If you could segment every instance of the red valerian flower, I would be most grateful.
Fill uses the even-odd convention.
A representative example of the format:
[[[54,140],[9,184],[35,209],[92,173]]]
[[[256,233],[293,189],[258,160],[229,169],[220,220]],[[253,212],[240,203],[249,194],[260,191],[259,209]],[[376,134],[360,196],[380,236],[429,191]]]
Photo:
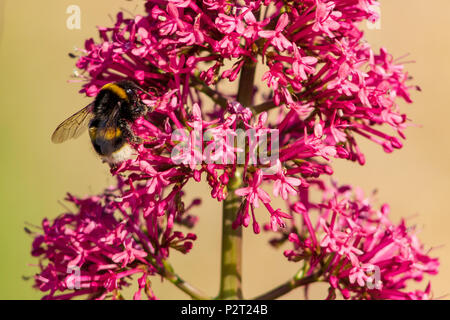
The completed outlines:
[[[303,201],[293,205],[294,210],[303,216],[301,225],[292,225],[288,239],[294,245],[293,249],[283,252],[290,261],[301,262],[306,266],[308,275],[317,274],[317,278],[328,281],[330,286],[330,294],[328,298],[335,298],[335,292],[340,292],[345,299],[416,299],[431,298],[429,288],[424,291],[406,292],[408,280],[422,281],[424,274],[436,274],[439,264],[437,259],[429,256],[429,251],[425,250],[418,240],[413,228],[407,228],[404,220],[397,224],[392,223],[388,217],[389,207],[385,204],[379,209],[374,208],[370,198],[365,198],[361,192],[353,192],[352,187],[319,184],[323,197],[322,201],[318,203]],[[309,222],[314,219],[318,222],[314,225]],[[318,243],[316,239],[322,239]]]
[[[398,107],[398,99],[411,103],[409,76],[402,65],[383,48],[377,53],[365,40],[359,26],[362,21],[377,19],[371,8],[376,0],[308,0],[300,1],[262,0],[250,1],[171,0],[167,1],[145,1],[145,14],[129,18],[119,13],[113,26],[99,28],[99,40],[87,39],[78,59],[79,80],[84,82],[81,93],[94,97],[105,84],[126,79],[134,82],[144,89],[139,98],[153,109],[130,125],[143,142],[131,145],[136,155],[111,169],[111,174],[120,177],[116,186],[100,195],[82,199],[69,195],[68,200],[77,206],[77,213],[66,213],[52,221],[44,220],[42,230],[35,238],[32,253],[41,260],[34,284],[50,298],[68,298],[84,295],[94,298],[121,298],[120,290],[135,278],[139,287],[133,297],[141,298],[143,291],[150,300],[155,298],[148,280],[150,276],[172,274],[166,263],[171,251],[189,252],[196,237],[194,233],[182,234],[178,226],[193,228],[198,218],[189,212],[198,202],[185,206],[183,199],[187,183],[206,181],[211,189],[210,196],[219,201],[235,196],[241,204],[234,217],[233,228],[252,226],[255,233],[261,232],[253,210],[260,206],[267,212],[263,229],[281,232],[295,247],[284,254],[292,261],[303,261],[306,276],[314,275],[330,283],[330,298],[338,291],[346,298],[422,298],[431,296],[429,291],[410,293],[403,291],[407,279],[420,279],[424,273],[436,273],[438,262],[426,254],[415,236],[404,224],[394,225],[387,219],[386,209],[375,211],[364,199],[350,197],[350,187],[326,187],[323,176],[333,175],[331,159],[344,159],[364,164],[366,159],[357,142],[361,137],[377,143],[388,153],[403,146],[407,117]],[[251,79],[250,87],[241,87],[237,95],[226,93],[222,89],[238,79],[244,81]],[[309,201],[310,185],[319,185],[324,193],[323,201],[316,203]],[[360,284],[378,285],[370,275],[381,271],[381,289],[368,289]],[[239,173],[241,181],[235,190],[229,190],[228,182]],[[280,196],[286,203],[288,210],[274,207],[273,198]],[[253,84],[255,66],[261,66],[263,77]],[[297,212],[302,218],[302,227],[295,226]],[[272,186],[272,195],[262,189],[267,185]],[[317,219],[310,218],[313,211],[318,211]],[[81,289],[71,291],[75,282]],[[243,136],[244,144],[234,143]],[[80,272],[78,277],[66,270]]]
[[[102,195],[81,199],[68,195],[67,200],[77,207],[78,213],[66,213],[57,218],[51,224],[46,218],[42,225],[42,234],[36,237],[33,243],[32,255],[41,258],[43,271],[35,277],[37,287],[44,292],[50,291],[44,298],[49,299],[65,299],[83,295],[102,299],[107,297],[120,298],[120,290],[130,284],[130,276],[139,274],[143,283],[139,290],[145,289],[149,299],[154,298],[146,281],[150,276],[162,273],[163,263],[168,256],[170,247],[186,254],[192,247],[192,242],[197,238],[192,234],[185,235],[178,231],[173,231],[173,223],[183,224],[183,220],[178,218],[173,221],[174,217],[186,216],[187,211],[174,213],[175,208],[180,206],[180,198],[173,198],[169,203],[169,223],[164,223],[156,212],[144,218],[144,212],[149,206],[144,202],[133,202],[119,197],[120,190],[108,189]],[[79,289],[69,294],[58,294],[70,289]],[[141,185],[136,192],[146,189],[145,185]],[[150,226],[159,230],[149,230]],[[45,266],[43,261],[48,261]]]

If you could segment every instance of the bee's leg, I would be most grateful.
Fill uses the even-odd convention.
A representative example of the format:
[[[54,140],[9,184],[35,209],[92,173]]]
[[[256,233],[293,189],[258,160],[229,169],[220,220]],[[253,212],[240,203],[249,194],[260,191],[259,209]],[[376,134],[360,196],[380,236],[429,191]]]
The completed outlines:
[[[125,138],[130,142],[135,144],[139,144],[142,143],[142,139],[137,136],[134,134],[130,124],[129,123],[129,122],[123,119],[120,119],[118,123],[119,127],[122,131],[124,135]]]
[[[133,120],[135,120],[140,117],[144,115],[153,110],[154,109],[147,106],[147,105],[139,101],[136,101],[134,105],[134,110],[133,108],[132,114]]]
[[[145,104],[141,102],[138,103],[138,104],[141,114],[140,114],[141,116],[147,114],[145,113],[151,112],[153,108],[151,108]]]
[[[115,171],[117,169],[117,165],[113,163],[109,163],[110,169],[111,171]]]

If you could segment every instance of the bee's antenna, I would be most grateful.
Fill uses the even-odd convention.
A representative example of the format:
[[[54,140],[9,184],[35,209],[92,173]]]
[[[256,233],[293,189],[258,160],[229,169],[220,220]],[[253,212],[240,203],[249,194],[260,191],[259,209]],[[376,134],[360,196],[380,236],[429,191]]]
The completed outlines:
[[[137,89],[145,93],[150,96],[151,96],[150,92],[149,92],[145,90],[141,87],[138,85],[134,83],[134,84],[136,88]],[[158,94],[158,90],[156,88],[152,87],[149,88],[152,89],[155,96],[156,95]]]

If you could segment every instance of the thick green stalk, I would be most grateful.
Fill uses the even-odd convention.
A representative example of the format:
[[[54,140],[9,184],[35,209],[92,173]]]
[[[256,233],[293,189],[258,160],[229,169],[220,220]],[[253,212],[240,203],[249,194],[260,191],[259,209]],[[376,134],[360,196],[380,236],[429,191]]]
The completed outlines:
[[[256,67],[256,62],[248,61],[243,65],[241,73],[238,92],[237,101],[241,103],[245,107],[250,107],[252,103],[253,97],[254,86],[254,82]]]
[[[218,299],[242,299],[242,226],[235,229],[232,228],[232,224],[235,219],[240,206],[241,198],[235,195],[234,191],[242,185],[242,178],[239,173],[239,171],[237,171],[235,176],[228,182],[228,195],[223,204],[222,240],[221,274],[220,289]]]
[[[240,226],[235,229],[232,228],[232,224],[235,220],[241,203],[241,198],[235,195],[235,190],[243,186],[243,178],[237,170],[235,176],[231,178],[227,186],[228,195],[223,204],[222,246],[221,274],[220,289],[218,299],[242,299],[242,227]],[[252,103],[256,63],[249,60],[243,66],[240,76],[237,100],[245,107],[249,107]]]

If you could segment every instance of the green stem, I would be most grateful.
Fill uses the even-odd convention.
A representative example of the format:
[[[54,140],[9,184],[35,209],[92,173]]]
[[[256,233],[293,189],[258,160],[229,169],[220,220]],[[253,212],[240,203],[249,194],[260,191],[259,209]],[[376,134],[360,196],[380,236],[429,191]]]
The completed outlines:
[[[164,269],[159,270],[161,275],[191,297],[192,299],[197,300],[210,300],[211,298],[184,280],[180,277],[173,271],[173,267],[166,261],[164,261]]]
[[[193,77],[191,81],[193,87],[197,90],[203,93],[209,97],[215,103],[219,105],[224,109],[226,109],[228,104],[228,103],[227,99],[218,92],[209,87],[208,85],[204,83],[201,79]]]
[[[297,280],[295,276],[284,283],[262,295],[256,297],[252,300],[273,300],[282,296],[286,294],[294,289],[317,281],[321,274],[321,272],[317,273]]]
[[[258,114],[264,112],[264,111],[268,111],[276,107],[277,107],[273,101],[266,101],[266,102],[256,105],[249,107],[253,113],[254,114]]]
[[[245,107],[250,107],[252,103],[253,98],[254,82],[256,67],[256,62],[248,60],[243,66],[241,72],[237,100],[239,102]]]
[[[235,220],[241,203],[241,198],[235,194],[235,190],[243,186],[243,177],[241,177],[240,172],[236,170],[235,176],[231,178],[227,186],[228,195],[223,203],[222,247],[221,258],[221,270],[220,291],[217,299],[242,299],[242,226],[239,226],[235,229],[232,228],[232,224]],[[252,104],[256,63],[248,59],[241,69],[237,99],[244,107],[248,107]]]
[[[166,274],[166,279],[167,279],[176,286],[182,291],[189,295],[192,299],[197,300],[211,300],[211,297],[208,296],[182,279],[177,275],[176,274],[172,274],[168,276]]]
[[[235,219],[240,206],[241,198],[235,195],[234,191],[242,185],[242,178],[238,170],[235,175],[229,182],[227,186],[228,190],[228,195],[223,204],[222,242],[221,263],[221,272],[220,291],[217,299],[242,299],[242,227],[240,226],[235,229],[232,228],[232,224]]]

